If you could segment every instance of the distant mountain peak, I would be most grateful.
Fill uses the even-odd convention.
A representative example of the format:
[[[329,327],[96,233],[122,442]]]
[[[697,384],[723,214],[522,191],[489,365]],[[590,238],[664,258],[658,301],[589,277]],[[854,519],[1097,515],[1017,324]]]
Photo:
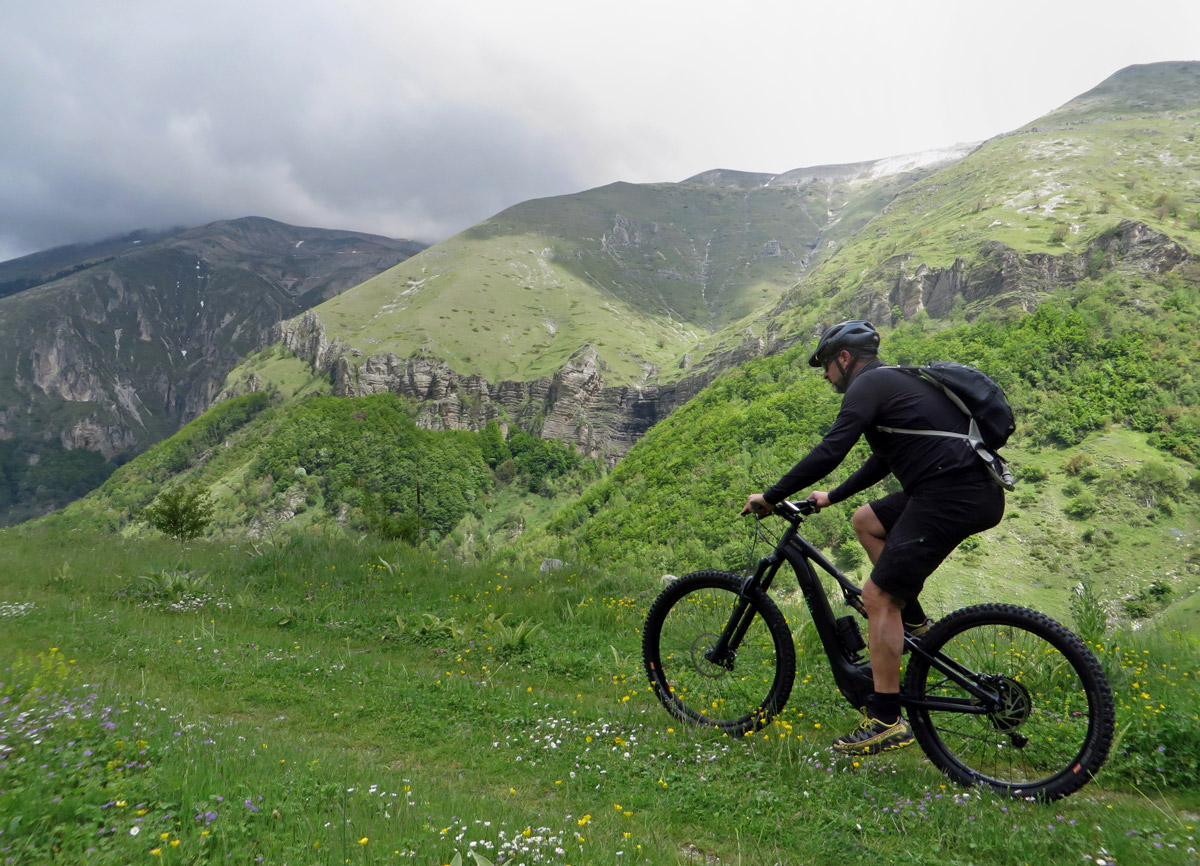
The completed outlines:
[[[1071,100],[1045,117],[1034,122],[1033,126],[1044,126],[1048,120],[1066,122],[1132,114],[1196,110],[1200,88],[1200,61],[1170,61],[1157,63],[1133,65],[1121,69],[1092,89]]]
[[[917,171],[926,172],[947,166],[964,158],[980,145],[977,141],[918,152],[859,162],[803,167],[776,174],[718,169],[709,170],[685,179],[682,183],[735,188],[760,188],[770,186],[798,186],[817,181],[835,181],[872,180]]]

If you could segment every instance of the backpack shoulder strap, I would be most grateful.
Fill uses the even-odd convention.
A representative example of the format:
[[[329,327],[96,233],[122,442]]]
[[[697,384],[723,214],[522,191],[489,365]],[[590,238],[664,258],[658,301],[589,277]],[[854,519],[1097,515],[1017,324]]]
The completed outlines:
[[[883,432],[900,433],[918,435],[930,435],[966,439],[974,448],[984,443],[975,418],[960,397],[942,383],[925,373],[924,368],[917,366],[903,366],[893,365],[884,368],[899,370],[916,376],[936,389],[947,397],[969,420],[968,433],[964,434],[947,431],[903,429],[877,425],[876,429]]]
[[[895,428],[876,424],[877,431],[913,435],[948,437],[965,440],[983,461],[993,479],[1004,488],[1011,491],[1015,486],[1015,480],[1006,462],[984,442],[975,417],[956,394],[942,383],[925,373],[921,367],[892,366],[887,369],[896,369],[918,376],[947,396],[954,405],[958,407],[969,420],[969,428],[966,434],[947,431]]]

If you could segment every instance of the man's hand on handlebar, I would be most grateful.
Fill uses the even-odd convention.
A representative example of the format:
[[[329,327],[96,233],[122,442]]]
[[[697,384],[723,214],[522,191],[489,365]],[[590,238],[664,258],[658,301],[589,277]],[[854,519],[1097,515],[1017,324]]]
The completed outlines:
[[[770,515],[774,510],[774,506],[766,500],[762,493],[756,493],[749,496],[746,503],[741,512],[743,516],[751,514],[760,518]],[[813,511],[818,511],[832,505],[827,491],[811,491],[805,499],[813,503]]]
[[[746,503],[741,512],[741,515],[753,514],[757,517],[763,517],[769,515],[773,510],[773,506],[765,499],[761,493],[756,493],[749,496]]]

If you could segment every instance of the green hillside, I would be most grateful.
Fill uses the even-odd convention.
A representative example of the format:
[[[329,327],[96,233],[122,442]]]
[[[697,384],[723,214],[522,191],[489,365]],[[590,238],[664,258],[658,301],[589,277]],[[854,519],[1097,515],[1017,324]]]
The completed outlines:
[[[334,397],[316,387],[310,378],[297,396],[256,391],[223,401],[197,420],[119,469],[95,492],[41,521],[63,531],[106,530],[130,537],[148,537],[157,534],[141,516],[166,490],[193,489],[205,491],[213,506],[211,533],[240,537],[270,538],[281,533],[349,530],[427,547],[441,546],[472,557],[493,553],[523,532],[526,516],[533,524],[545,523],[557,495],[565,498],[600,475],[600,466],[561,442],[536,438],[514,428],[505,439],[495,424],[478,433],[467,431],[432,432],[417,427],[415,406],[388,393],[352,399]],[[258,372],[276,372],[301,365],[295,358],[262,358]]]
[[[821,437],[836,412],[838,398],[806,363],[808,345],[733,370],[651,431],[607,474],[562,443],[537,439],[513,427],[504,438],[495,424],[480,432],[432,432],[415,427],[415,407],[387,394],[352,399],[313,394],[297,401],[256,392],[224,403],[116,473],[97,493],[67,508],[51,522],[64,528],[107,526],[135,536],[153,532],[136,517],[163,489],[186,482],[208,489],[216,506],[215,531],[258,536],[335,526],[434,546],[448,556],[470,560],[499,556],[535,566],[546,557],[609,573],[631,574],[640,585],[702,567],[744,568],[752,555],[752,524],[735,516],[747,493],[766,488]],[[1020,421],[1008,451],[1021,480],[1003,524],[957,552],[941,573],[935,594],[946,609],[982,597],[1016,600],[1066,616],[1073,586],[1088,578],[1104,593],[1114,622],[1147,619],[1190,599],[1200,584],[1200,471],[1200,380],[1194,359],[1200,354],[1200,297],[1195,289],[1172,279],[1133,285],[1114,274],[1050,298],[1035,311],[935,327],[915,323],[887,331],[882,349],[887,360],[906,364],[948,357],[987,369],[1004,385]],[[863,558],[848,521],[854,502],[812,518],[806,527],[843,565],[862,576]],[[862,451],[836,474],[843,478],[866,454]]]
[[[873,175],[863,166],[814,175],[762,176],[717,171],[677,184],[615,184],[581,193],[519,204],[315,309],[331,340],[339,340],[360,355],[424,355],[447,360],[457,373],[480,375],[493,382],[549,377],[584,345],[596,345],[612,382],[671,381],[687,370],[683,355],[703,347],[713,335],[772,305],[815,264],[877,213],[895,194],[929,169]]]
[[[1200,557],[1193,546],[1200,537],[1200,392],[1197,366],[1200,302],[1194,289],[1144,284],[1135,290],[1115,280],[1078,286],[1072,296],[1051,299],[1035,313],[930,330],[912,324],[887,333],[882,351],[889,362],[918,363],[949,357],[994,372],[1018,412],[1019,425],[1007,451],[1022,481],[1010,499],[1005,522],[955,554],[940,585],[948,607],[981,595],[1036,603],[1063,614],[1071,586],[1085,576],[1099,581],[1110,600],[1131,597],[1169,574],[1171,603],[1190,597],[1200,583]],[[748,493],[765,489],[821,438],[836,412],[837,398],[805,361],[809,347],[799,347],[780,356],[751,362],[722,378],[668,420],[657,425],[607,477],[558,514],[534,545],[540,551],[606,569],[618,562],[637,573],[655,577],[710,566],[742,569],[749,559],[751,529],[736,515]],[[854,501],[810,520],[806,527],[848,567],[861,569],[865,562],[848,522]],[[858,466],[865,452],[837,472],[838,481]],[[1114,600],[1115,617],[1127,614]]]
[[[213,434],[210,417],[122,469],[97,493],[56,517],[62,526],[106,525],[132,535],[151,531],[136,516],[162,489],[187,481],[211,491],[217,532],[258,535],[331,526],[406,537],[467,561],[499,556],[535,565],[547,557],[646,581],[704,566],[741,567],[752,555],[751,525],[735,516],[746,494],[769,485],[822,435],[836,411],[836,397],[802,362],[822,321],[882,311],[887,359],[903,363],[941,358],[976,364],[1003,383],[1020,416],[1010,453],[1023,479],[1002,525],[953,556],[942,584],[946,604],[983,594],[1029,600],[1061,614],[1082,577],[1097,580],[1116,620],[1139,620],[1186,608],[1196,587],[1197,464],[1200,459],[1200,282],[1193,259],[1200,162],[1184,145],[1200,114],[1174,108],[1130,116],[1147,74],[1169,92],[1193,67],[1125,71],[1097,90],[1114,108],[1082,124],[1069,111],[992,142],[927,178],[890,174],[886,185],[857,186],[828,245],[834,226],[815,217],[820,190],[870,173],[848,166],[781,178],[715,171],[677,185],[612,187],[520,205],[319,307],[328,334],[362,356],[383,351],[459,356],[484,377],[546,375],[584,340],[595,341],[610,364],[643,379],[694,341],[717,358],[721,338],[756,320],[772,354],[737,365],[656,426],[607,473],[562,442],[535,439],[500,411],[482,429],[434,432],[445,420],[385,393],[355,400],[329,397],[329,380],[278,348],[250,358],[230,377],[229,394],[260,391],[239,426]],[[863,566],[844,509],[829,510],[807,526],[851,570]],[[1022,191],[1059,188],[1053,197],[1026,204]],[[1164,210],[1153,190],[1172,190],[1182,203]],[[753,256],[772,237],[787,255]],[[766,296],[773,317],[746,316]],[[894,280],[946,268],[923,284]],[[1069,217],[1067,233],[1054,241],[1047,229]],[[799,285],[780,296],[788,273],[802,273]],[[904,188],[883,207],[887,183]],[[729,211],[748,217],[739,234]]]
[[[878,323],[899,323],[924,311],[935,317],[946,315],[955,303],[977,312],[995,305],[1031,309],[1051,290],[1116,266],[1162,272],[1180,264],[1179,259],[1162,261],[1146,250],[1112,248],[1112,235],[1123,222],[1131,221],[1187,250],[1200,250],[1200,153],[1195,140],[1200,121],[1199,63],[1131,67],[1060,109],[1015,132],[989,140],[967,158],[904,190],[824,267],[790,293],[772,315],[772,326],[787,329],[805,320],[815,304],[833,317],[847,311],[874,316]]]

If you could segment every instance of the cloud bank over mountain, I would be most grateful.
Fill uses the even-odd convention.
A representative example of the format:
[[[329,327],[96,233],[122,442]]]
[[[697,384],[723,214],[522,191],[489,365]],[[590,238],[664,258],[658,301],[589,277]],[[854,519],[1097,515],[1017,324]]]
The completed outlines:
[[[1187,58],[1200,13],[1188,0],[1171,0],[1149,21],[1123,15],[1118,29],[1100,5],[1012,3],[1002,14],[931,0],[921,8],[804,10],[791,3],[761,0],[740,4],[617,1],[581,7],[542,0],[415,2],[384,0],[159,3],[119,0],[108,3],[8,4],[0,45],[0,258],[144,227],[158,228],[253,214],[288,221],[436,241],[519,201],[613,182],[675,181],[716,166],[775,173],[806,165],[879,158],[990,137],[1056,107],[1127,64]]]

